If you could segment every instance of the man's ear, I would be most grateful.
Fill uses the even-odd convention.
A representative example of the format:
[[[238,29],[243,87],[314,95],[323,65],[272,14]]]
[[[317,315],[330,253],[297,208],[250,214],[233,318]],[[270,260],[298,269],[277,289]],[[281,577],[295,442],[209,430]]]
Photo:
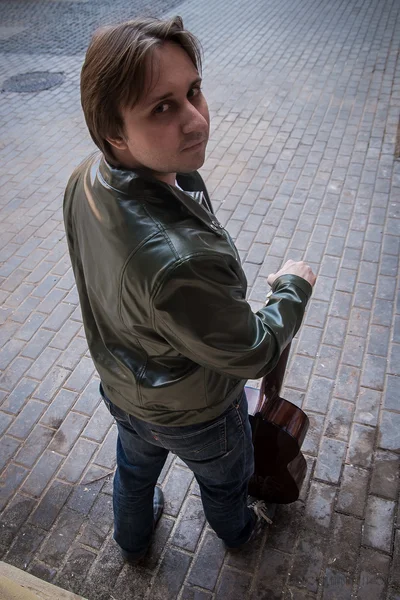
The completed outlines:
[[[120,136],[113,138],[106,138],[108,143],[115,148],[119,150],[127,150],[128,148],[127,142],[125,141],[124,137]]]

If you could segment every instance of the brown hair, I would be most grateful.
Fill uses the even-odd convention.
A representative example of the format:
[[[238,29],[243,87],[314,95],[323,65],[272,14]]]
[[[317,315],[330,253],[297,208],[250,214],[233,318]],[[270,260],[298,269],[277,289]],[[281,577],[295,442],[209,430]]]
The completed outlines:
[[[201,46],[196,37],[184,29],[181,17],[177,16],[167,20],[143,17],[114,26],[108,26],[95,31],[87,51],[81,74],[81,102],[86,122],[92,139],[109,161],[113,162],[112,150],[106,138],[119,137],[123,132],[124,126],[120,108],[135,105],[146,93],[145,84],[148,69],[151,69],[151,57],[154,49],[167,41],[175,42],[185,50],[199,72],[201,68]]]

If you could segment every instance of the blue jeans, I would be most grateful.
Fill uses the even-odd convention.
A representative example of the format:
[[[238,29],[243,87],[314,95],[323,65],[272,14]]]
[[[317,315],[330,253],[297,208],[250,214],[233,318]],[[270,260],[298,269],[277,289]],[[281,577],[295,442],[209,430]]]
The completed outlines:
[[[233,548],[240,546],[248,540],[254,527],[256,518],[247,505],[248,482],[254,471],[254,454],[245,392],[216,420],[196,425],[181,427],[170,427],[153,425],[126,413],[111,402],[105,395],[101,387],[100,391],[109,410],[116,420],[118,429],[117,452],[117,468],[114,480],[113,504],[114,512],[114,539],[122,549],[134,555],[141,555],[149,545],[153,530],[153,502],[154,488],[169,452],[173,452],[192,470],[199,485],[205,515],[210,525],[227,546]]]

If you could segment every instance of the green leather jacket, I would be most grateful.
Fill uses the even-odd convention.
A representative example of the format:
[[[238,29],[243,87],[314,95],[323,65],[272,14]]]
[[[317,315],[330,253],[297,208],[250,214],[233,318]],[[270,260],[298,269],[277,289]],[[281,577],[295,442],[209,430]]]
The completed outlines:
[[[175,187],[159,181],[145,172],[122,170],[111,166],[97,153],[84,161],[71,176],[64,196],[64,218],[70,254],[78,291],[89,349],[107,395],[117,406],[143,420],[161,425],[180,426],[204,422],[218,417],[241,392],[247,379],[261,378],[275,365],[281,353],[298,330],[312,289],[308,282],[296,276],[286,274],[276,281],[268,305],[255,314],[246,300],[247,284],[238,253],[229,235],[216,219],[202,178],[197,172],[177,175],[177,183],[186,191],[203,191],[209,209],[199,204],[189,195]]]

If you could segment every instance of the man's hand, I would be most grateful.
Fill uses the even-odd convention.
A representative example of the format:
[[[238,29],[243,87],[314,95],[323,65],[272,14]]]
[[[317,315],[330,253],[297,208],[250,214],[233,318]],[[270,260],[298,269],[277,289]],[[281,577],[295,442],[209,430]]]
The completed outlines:
[[[288,260],[278,272],[269,275],[267,279],[268,283],[272,286],[275,280],[279,277],[283,275],[288,274],[296,275],[304,279],[314,287],[316,281],[316,277],[313,272],[310,266],[309,266],[303,261],[296,262],[292,260]]]

